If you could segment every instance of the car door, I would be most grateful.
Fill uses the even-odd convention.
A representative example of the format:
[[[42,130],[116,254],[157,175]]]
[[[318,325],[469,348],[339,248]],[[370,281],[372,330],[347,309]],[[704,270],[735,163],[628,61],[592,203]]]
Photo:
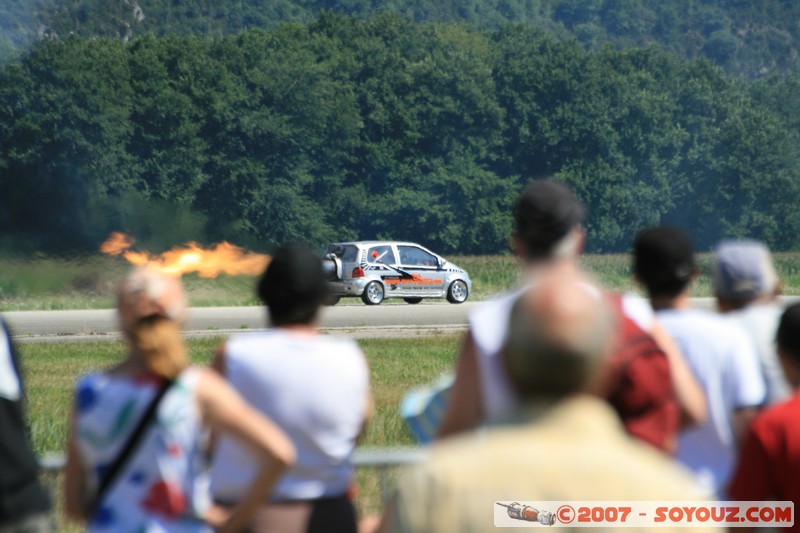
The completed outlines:
[[[438,256],[419,246],[411,244],[397,244],[398,269],[410,275],[411,279],[404,284],[412,295],[425,296],[437,296],[443,294],[445,274],[440,268]]]
[[[396,269],[397,263],[393,247],[387,243],[370,245],[366,250],[365,257],[365,261],[367,265],[364,269],[368,277],[381,280],[384,284],[386,296],[398,296],[402,291],[402,287],[403,275]]]

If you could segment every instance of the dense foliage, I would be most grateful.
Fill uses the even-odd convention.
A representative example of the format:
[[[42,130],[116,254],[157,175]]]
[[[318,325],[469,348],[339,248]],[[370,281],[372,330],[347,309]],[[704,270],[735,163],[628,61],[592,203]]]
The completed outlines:
[[[577,38],[588,50],[599,50],[606,46],[622,48],[655,44],[686,59],[705,57],[733,74],[750,79],[794,70],[800,60],[800,3],[785,0],[433,0],[225,0],[15,0],[0,0],[0,61],[41,38],[66,38],[71,35],[117,38],[126,41],[152,32],[155,36],[200,34],[212,37],[221,37],[252,28],[271,29],[283,23],[311,23],[321,14],[329,12],[367,19],[380,13],[400,14],[417,22],[462,22],[478,28],[494,30],[507,23],[529,25],[559,39]]]
[[[268,30],[255,29],[224,37],[146,35],[130,39],[73,37],[40,40],[23,56],[3,66],[0,77],[0,245],[49,250],[93,249],[112,230],[125,229],[155,249],[193,238],[207,242],[225,239],[259,248],[294,239],[321,244],[332,239],[385,238],[417,240],[445,253],[493,253],[507,250],[511,206],[520,188],[531,179],[553,174],[572,183],[589,208],[590,251],[626,250],[636,230],[663,221],[690,228],[701,250],[727,235],[747,235],[765,239],[777,250],[800,245],[798,130],[800,115],[788,98],[799,92],[797,77],[761,82],[749,88],[706,60],[684,60],[654,48],[587,50],[576,41],[561,41],[528,26],[506,26],[489,31],[448,23],[420,23],[388,13],[365,20],[327,13],[309,24],[287,24]]]

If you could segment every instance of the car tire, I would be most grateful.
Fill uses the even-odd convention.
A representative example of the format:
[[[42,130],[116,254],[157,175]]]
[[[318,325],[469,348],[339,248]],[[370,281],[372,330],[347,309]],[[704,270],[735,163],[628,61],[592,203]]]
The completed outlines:
[[[403,298],[406,303],[411,304],[417,304],[421,302],[423,298],[419,297],[410,297],[406,298]]]
[[[447,293],[447,300],[453,304],[459,304],[465,302],[470,294],[466,283],[462,280],[455,280],[449,285]]]
[[[368,305],[379,305],[383,300],[385,295],[383,285],[375,280],[366,285],[361,296],[363,302]]]

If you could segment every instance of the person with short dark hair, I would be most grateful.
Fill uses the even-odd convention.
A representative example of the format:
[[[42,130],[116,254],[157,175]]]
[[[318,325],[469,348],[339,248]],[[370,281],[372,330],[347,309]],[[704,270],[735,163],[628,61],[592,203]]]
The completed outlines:
[[[368,368],[365,357],[356,343],[346,338],[320,335],[317,316],[327,295],[327,284],[320,257],[308,245],[284,245],[276,251],[258,284],[258,294],[267,307],[271,327],[264,331],[231,336],[220,349],[214,365],[250,404],[276,422],[294,442],[297,450],[297,462],[280,481],[269,501],[265,501],[250,526],[252,531],[309,532],[355,532],[357,524],[354,506],[348,494],[353,478],[352,456],[371,409]],[[229,439],[221,439],[215,452],[211,486],[215,500],[224,505],[236,502],[252,473],[252,465],[244,450]]]
[[[735,464],[738,442],[744,428],[764,400],[765,388],[758,365],[757,357],[748,338],[726,318],[707,311],[690,308],[690,288],[698,273],[692,242],[688,234],[679,228],[657,227],[640,232],[634,241],[633,268],[635,277],[645,288],[659,320],[676,341],[706,394],[709,411],[709,421],[680,433],[676,458],[696,473],[699,480],[713,495],[722,496]]]
[[[533,182],[523,190],[514,207],[513,215],[514,223],[513,247],[515,254],[528,263],[540,261],[552,262],[562,260],[570,260],[581,253],[585,242],[585,233],[581,225],[585,216],[585,209],[572,190],[566,183],[555,180],[546,179]]]
[[[719,310],[734,320],[753,342],[767,389],[766,404],[772,404],[788,398],[790,394],[790,386],[785,376],[777,354],[774,342],[779,320],[783,309],[778,300],[780,291],[779,280],[774,268],[770,252],[765,244],[752,240],[724,240],[716,248],[713,276],[713,287]]]
[[[30,443],[25,412],[25,391],[20,369],[20,362],[4,322],[0,318],[0,533],[46,533],[54,530],[52,518],[49,514],[51,507],[49,495],[39,481],[39,463]]]
[[[509,384],[500,360],[500,349],[506,336],[508,317],[514,302],[526,288],[537,283],[537,279],[550,274],[579,275],[581,270],[578,261],[583,250],[585,235],[582,225],[585,209],[567,183],[551,179],[533,181],[521,194],[514,208],[514,228],[512,247],[522,266],[524,287],[480,306],[469,316],[469,330],[462,345],[449,402],[440,431],[441,438],[487,423],[500,421],[516,406],[518,399]],[[646,302],[639,297],[606,295],[614,300],[614,309],[620,316],[620,341],[615,356],[626,357],[625,349],[639,340],[653,341],[640,344],[649,348],[647,355],[619,361],[618,372],[602,393],[608,397],[633,435],[667,452],[672,452],[680,424],[696,423],[705,418],[705,399],[679,352],[663,329],[659,326]],[[588,279],[585,283],[597,297],[604,297],[605,291]]]
[[[776,336],[778,352],[787,377],[793,389],[792,395],[789,399],[766,408],[755,417],[744,440],[738,463],[729,488],[729,496],[736,500],[758,501],[771,500],[800,502],[800,423],[800,327],[800,302],[787,307],[781,316]],[[795,529],[799,522],[795,519]]]
[[[660,227],[640,232],[633,243],[633,271],[636,278],[646,289],[652,305],[656,310],[669,306],[674,298],[687,291],[690,285],[699,273],[694,254],[694,249],[689,237],[683,230],[672,227]]]
[[[328,293],[326,278],[322,272],[321,262],[313,251],[309,247],[298,245],[289,245],[281,248],[276,254],[269,266],[260,278],[257,289],[258,295],[267,308],[272,326],[278,327],[314,323],[320,308]]]

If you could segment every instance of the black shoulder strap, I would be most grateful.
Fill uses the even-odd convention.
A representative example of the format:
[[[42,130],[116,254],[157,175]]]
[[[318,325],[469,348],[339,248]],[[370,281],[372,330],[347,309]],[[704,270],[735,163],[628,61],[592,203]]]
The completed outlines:
[[[105,471],[103,477],[100,482],[99,486],[92,509],[92,514],[95,511],[105,490],[110,486],[136,447],[150,421],[153,417],[162,398],[174,382],[173,380],[166,380],[163,384],[139,421],[137,425],[128,439],[124,447],[115,460]]]

